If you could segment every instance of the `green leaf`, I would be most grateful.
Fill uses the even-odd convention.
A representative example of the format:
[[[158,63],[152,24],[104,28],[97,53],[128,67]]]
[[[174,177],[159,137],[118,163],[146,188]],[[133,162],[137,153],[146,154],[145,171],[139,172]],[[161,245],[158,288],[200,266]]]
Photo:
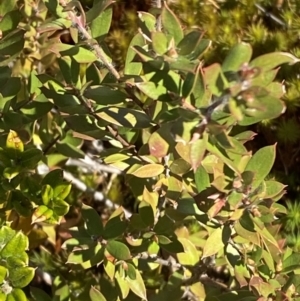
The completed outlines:
[[[18,288],[14,288],[10,294],[8,295],[7,296],[6,301],[26,301],[29,299],[27,299],[25,294],[22,290]]]
[[[163,29],[173,38],[174,38],[176,46],[180,41],[181,41],[184,35],[183,32],[181,25],[178,19],[174,13],[170,9],[166,3],[165,1],[164,3],[164,7],[163,7],[161,16]]]
[[[40,300],[47,301],[52,301],[52,300],[48,294],[47,294],[41,289],[35,287],[31,287],[30,289],[30,293],[32,297],[34,300],[35,301],[42,301]]]
[[[206,86],[213,95],[220,96],[224,90],[225,86],[224,80],[224,76],[220,64],[219,66],[218,62],[207,67],[203,70],[204,77],[204,81]]]
[[[12,60],[13,60],[18,53],[23,49],[24,45],[24,37],[25,31],[20,29],[17,29],[11,32],[1,39],[0,48],[0,55],[10,55]],[[0,66],[6,66],[9,61],[3,60],[0,64]]]
[[[153,208],[152,209],[151,205],[143,201],[139,203],[139,213],[143,222],[144,223],[146,227],[151,226],[151,227],[154,225],[155,219]]]
[[[91,86],[84,91],[84,96],[95,101],[97,104],[102,105],[110,105],[123,103],[126,100],[127,96],[126,94],[118,90],[113,89],[109,87],[103,86]]]
[[[200,59],[210,47],[212,45],[212,41],[208,39],[201,39],[200,43],[199,43],[194,51],[190,54],[186,56],[187,58],[191,60],[191,61]]]
[[[28,262],[28,256],[26,252],[24,251],[20,251],[20,252],[13,254],[16,256],[11,256],[6,258],[6,266],[9,270],[13,270],[18,268],[27,266]]]
[[[280,52],[272,52],[274,53],[270,53],[262,55],[258,57],[251,61],[250,66],[251,67],[257,67],[263,70],[264,71],[268,71],[277,67],[285,63],[292,64],[294,64],[300,61],[300,60],[291,54],[290,53]]]
[[[23,106],[22,107],[20,110],[24,115],[24,116],[30,120],[34,121],[44,116],[53,108],[53,104],[46,99],[46,100],[42,98],[44,96],[41,96],[41,99],[37,98],[35,101],[31,101],[31,102]]]
[[[56,30],[61,30],[70,28],[72,25],[72,21],[65,18],[58,18],[54,20],[48,20],[50,21],[43,22],[39,28],[39,32],[42,33],[51,31]],[[50,1],[52,0],[45,0],[45,2]],[[52,1],[52,3],[56,3],[54,2]]]
[[[0,229],[1,248],[2,249],[4,245],[5,245],[16,235],[16,231],[7,226],[2,226]]]
[[[82,114],[77,114],[79,115],[67,116],[64,118],[69,127],[74,131],[78,132],[84,135],[92,137],[96,139],[100,139],[104,137],[106,133],[103,129],[102,131],[98,125],[98,122],[94,117]]]
[[[201,164],[194,173],[195,177],[195,182],[198,192],[199,193],[209,187],[210,187],[210,179],[208,174],[204,167]]]
[[[209,142],[207,142],[206,146],[207,150],[222,160],[225,164],[239,175],[240,173],[238,169],[238,168],[234,162],[230,159],[229,158],[228,154],[226,154],[224,150],[219,148],[215,145],[214,145]]]
[[[92,22],[90,26],[92,34],[92,37],[95,39],[101,38],[102,40],[106,36],[109,31],[111,25],[112,15],[112,8],[108,8],[99,14],[97,16]],[[86,15],[87,16],[90,11],[93,10],[94,6]],[[106,1],[111,3],[114,1]],[[96,3],[95,7],[97,5]]]
[[[114,2],[110,0],[105,0],[103,1],[94,1],[94,5],[93,6],[90,10],[86,12],[86,22],[88,23],[92,22],[100,16],[104,17],[102,15],[108,7],[109,6]],[[109,23],[111,22],[109,21],[108,21]]]
[[[106,246],[106,250],[115,258],[119,260],[127,260],[131,258],[131,254],[129,249],[125,244],[118,241],[113,240],[109,240]]]
[[[14,154],[16,154],[24,151],[24,146],[21,140],[16,132],[12,130],[10,130],[8,136],[7,135],[6,145],[7,149],[11,150]]]
[[[128,266],[127,271],[127,276],[133,280],[137,279],[136,278],[136,267],[132,264],[128,263],[127,266]]]
[[[295,270],[300,268],[300,254],[298,253],[294,253],[292,254],[286,258],[284,260],[282,265],[282,269],[281,273],[288,273]]]
[[[147,301],[147,297],[145,285],[139,270],[136,269],[136,277],[134,280],[129,277],[124,278],[127,282],[132,292],[144,300],[145,300]]]
[[[52,217],[53,215],[53,210],[48,208],[47,206],[43,205],[42,205],[37,208],[36,209],[33,214],[32,219],[32,223],[36,223],[46,221]]]
[[[170,171],[176,175],[180,175],[184,174],[190,170],[191,169],[191,165],[183,159],[181,158],[174,160],[170,166]]]
[[[66,136],[61,140],[56,143],[56,147],[57,151],[67,157],[76,158],[84,158],[84,152],[80,149],[81,143],[82,145],[82,140],[73,136],[71,132],[68,132]]]
[[[276,181],[271,180],[269,181],[265,181],[266,188],[265,195],[264,197],[267,198],[271,198],[271,199],[277,196],[277,195],[282,193],[287,186],[283,184]]]
[[[255,101],[259,107],[258,109],[254,108],[250,108],[250,111],[246,109],[244,112],[247,115],[244,115],[242,120],[238,121],[238,124],[244,126],[250,125],[256,123],[265,119],[272,119],[277,117],[284,113],[285,109],[286,108],[284,103],[279,99],[270,95],[265,95],[267,96],[262,96],[256,97],[253,103],[253,106]]]
[[[16,166],[12,167],[9,167],[5,168],[3,172],[3,176],[7,179],[11,180],[17,176],[20,172],[22,168],[20,167],[22,166]]]
[[[143,166],[142,166],[137,169],[133,172],[131,174],[139,178],[150,178],[155,177],[163,173],[165,168],[164,167],[163,165],[159,164],[148,164]]]
[[[28,149],[21,153],[20,155],[21,165],[26,168],[31,169],[36,168],[39,161],[42,159],[43,155],[42,151],[38,149],[34,148],[30,149]]]
[[[121,294],[122,298],[125,299],[126,299],[130,291],[129,285],[125,278],[124,279],[124,275],[121,275],[121,274],[118,270],[115,275],[115,278],[119,287]]]
[[[69,194],[72,188],[72,184],[68,183],[63,183],[56,186],[53,191],[53,198],[59,198],[64,200]]]
[[[47,184],[51,186],[51,187],[55,187],[60,184],[62,183],[63,179],[63,170],[61,169],[55,169],[46,174],[46,175],[43,179],[41,183],[41,185],[45,185]]]
[[[192,167],[194,171],[199,167],[202,161],[206,151],[206,142],[204,139],[200,139],[195,141],[191,144],[190,151],[190,162]]]
[[[202,258],[208,257],[213,255],[217,253],[224,247],[224,243],[222,238],[223,234],[223,227],[219,227],[213,231],[211,235],[209,235],[207,239],[203,249]]]
[[[250,231],[246,224],[243,221],[243,217],[242,216],[241,221],[241,222],[239,221],[237,221],[234,227],[236,233],[248,242],[252,241],[251,242],[256,245],[259,246],[261,245],[261,240],[259,237],[258,233],[254,232],[254,229],[250,228]],[[243,226],[242,223],[242,221],[243,223]]]
[[[103,109],[98,110],[96,114],[102,119],[110,123],[120,126],[130,128],[147,128],[151,126],[151,121],[149,117],[144,113],[143,112],[132,109],[122,108],[118,107],[114,107],[110,106],[112,107],[101,108]]]
[[[168,94],[168,89],[163,85],[153,83],[155,82],[144,82],[138,83],[137,82],[136,87],[142,91],[145,95],[154,100],[159,100],[163,101],[171,99],[170,98]]]
[[[11,239],[10,240],[6,242],[5,246],[2,248],[1,255],[4,258],[12,256],[14,254],[16,254],[21,251],[28,249],[28,238],[21,232],[16,232],[14,236],[9,238]]]
[[[115,216],[111,216],[110,218],[105,225],[105,227],[103,233],[103,238],[107,240],[110,239],[114,239],[120,237],[118,236],[122,236],[123,233],[125,233],[127,225],[126,221],[125,221],[121,219],[121,215],[117,215]]]
[[[169,45],[168,40],[167,38],[163,32],[152,32],[151,36],[153,49],[158,55],[164,55],[168,50]]]
[[[0,3],[0,14],[1,18],[6,15],[6,14],[14,9],[16,4],[16,0],[7,0]]]
[[[70,254],[67,261],[69,263],[79,265],[84,269],[89,269],[94,266],[102,263],[104,259],[104,248],[99,244],[95,243],[94,245],[89,245],[88,248],[81,249],[80,247],[75,248]]]
[[[115,276],[115,271],[116,267],[114,263],[106,259],[105,260],[103,265],[106,273],[111,280],[114,280]]]
[[[82,206],[82,217],[85,223],[85,227],[88,232],[90,235],[101,236],[103,232],[103,226],[98,213],[97,214],[96,210],[91,207],[84,204]]]
[[[42,200],[44,205],[47,206],[49,205],[53,198],[53,190],[51,186],[49,185],[43,185],[41,193]]]
[[[59,55],[64,56],[69,56],[73,58],[77,63],[91,63],[97,60],[98,59],[96,55],[91,51],[87,49],[82,47],[69,45],[60,43],[59,43],[51,45],[49,51],[53,52],[59,56]]]
[[[130,155],[121,153],[114,153],[114,154],[107,156],[104,160],[105,163],[108,164],[112,164],[118,162],[124,161],[129,159],[130,157]]]
[[[3,35],[6,35],[6,33],[15,29],[16,29],[22,17],[22,16],[19,10],[14,10],[10,11],[4,16],[0,22],[0,30],[2,31]]]
[[[184,248],[184,253],[177,253],[177,257],[180,264],[184,265],[193,266],[199,262],[199,255],[197,249],[193,243],[188,239],[184,238],[180,238],[177,240],[179,240]]]
[[[0,283],[3,283],[6,278],[8,271],[4,266],[0,266]]]
[[[180,253],[184,252],[184,248],[180,241],[176,239],[174,241],[173,239],[170,243],[166,244],[160,244],[160,247],[168,252],[173,253]]]
[[[276,145],[271,145],[273,146],[268,146],[260,149],[254,154],[248,163],[245,169],[245,171],[251,171],[255,173],[254,180],[252,183],[252,191],[253,191],[259,187],[259,186],[270,172],[273,166],[275,159],[276,149]]]
[[[66,56],[64,57],[58,58],[58,62],[60,70],[67,84],[72,85],[78,86],[79,89],[80,87],[80,81],[79,77],[80,69],[80,65],[71,57]]]
[[[237,71],[241,68],[244,63],[248,63],[250,61],[252,54],[252,49],[250,45],[245,43],[240,43],[233,47],[229,52],[224,61],[222,65],[222,68],[223,72],[232,71]]]
[[[89,292],[89,295],[91,299],[91,301],[106,301],[106,299],[100,291],[93,287],[92,286]]]
[[[29,267],[18,267],[20,268],[12,269],[9,272],[9,278],[13,286],[17,288],[22,288],[28,285],[32,280],[34,276],[35,272],[35,268]]]
[[[125,62],[124,73],[126,75],[140,75],[140,74],[142,70],[142,63],[137,61],[138,62],[134,61],[135,55],[136,57],[136,52],[133,47],[136,46],[142,46],[146,43],[145,42],[144,38],[141,33],[137,33],[133,38],[130,44],[128,49],[126,58]]]
[[[179,54],[184,56],[187,55],[191,54],[196,48],[199,44],[203,35],[200,31],[191,31],[183,37],[183,38],[179,43],[177,47],[179,50]]]
[[[63,216],[67,214],[69,210],[69,204],[62,199],[61,199],[57,197],[53,200],[52,208],[55,214],[59,216],[59,217]]]
[[[198,80],[198,77],[200,73],[201,64],[199,64],[195,72],[196,73],[193,73],[189,72],[186,77],[183,84],[182,89],[182,96],[183,98],[187,98],[193,92]]]
[[[8,77],[10,78],[5,78],[5,82],[2,82],[3,87],[0,87],[0,100],[1,98],[0,108],[4,108],[6,103],[10,100],[11,100],[17,95],[21,88],[21,82],[19,78],[13,77]]]
[[[138,14],[140,26],[144,34],[146,34],[149,38],[151,32],[155,31],[156,25],[156,17],[151,14],[146,12],[140,11],[139,10]]]

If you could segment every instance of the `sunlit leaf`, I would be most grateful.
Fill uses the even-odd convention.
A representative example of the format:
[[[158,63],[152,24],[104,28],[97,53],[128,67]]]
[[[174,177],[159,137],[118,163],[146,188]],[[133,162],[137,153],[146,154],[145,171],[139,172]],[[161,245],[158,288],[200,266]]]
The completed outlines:
[[[92,286],[89,292],[89,295],[91,299],[91,301],[105,301],[107,300],[100,291],[93,287]]]
[[[107,243],[106,248],[106,250],[115,258],[119,260],[127,260],[131,258],[131,254],[129,249],[128,248],[125,244],[118,241],[112,240],[111,240]]]
[[[147,300],[147,297],[145,285],[141,275],[139,271],[137,269],[136,271],[136,279],[132,280],[130,277],[126,277],[125,279],[127,282],[129,286],[131,291],[144,300]]]
[[[146,114],[136,110],[132,109],[123,108],[115,107],[107,107],[99,110],[97,113],[98,116],[109,123],[129,128],[146,128],[150,126],[151,126],[151,122],[150,118]]]
[[[179,21],[175,14],[170,9],[165,2],[164,5],[161,16],[162,20],[162,24],[165,31],[173,38],[174,38],[176,44],[177,44],[182,40],[183,36],[183,31],[182,29]]]
[[[272,146],[269,146],[259,149],[253,156],[248,163],[245,169],[245,171],[250,171],[254,172],[254,180],[252,183],[252,190],[255,190],[262,182],[272,169],[275,159],[276,144]]]
[[[133,172],[131,174],[139,178],[148,178],[155,177],[163,173],[164,169],[165,169],[163,165],[159,164],[147,164],[137,169]]]

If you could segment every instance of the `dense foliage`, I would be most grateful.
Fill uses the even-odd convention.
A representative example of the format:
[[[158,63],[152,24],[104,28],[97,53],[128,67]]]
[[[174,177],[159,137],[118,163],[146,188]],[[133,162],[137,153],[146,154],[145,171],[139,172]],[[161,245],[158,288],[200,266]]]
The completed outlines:
[[[250,43],[253,49],[253,58],[274,51],[289,51],[298,57],[300,53],[298,34],[300,27],[300,10],[299,1],[294,0],[274,1],[265,0],[257,1],[240,1],[230,0],[222,1],[194,0],[178,1],[168,1],[168,3],[186,28],[192,28],[198,26],[204,37],[213,41],[209,51],[204,54],[204,61],[206,65],[217,62],[222,62],[226,56],[230,48],[242,41]],[[299,207],[300,178],[299,174],[300,164],[299,145],[300,141],[299,102],[299,93],[300,87],[298,65],[284,65],[276,75],[276,81],[284,81],[286,92],[283,98],[286,105],[286,113],[276,118],[265,120],[248,128],[258,134],[255,140],[247,144],[247,148],[254,151],[267,145],[277,143],[277,157],[271,174],[288,186],[287,193],[280,202],[288,205],[290,213],[283,221],[289,245],[300,249],[300,238],[299,234],[300,220],[297,214]],[[126,58],[127,42],[137,29],[134,12],[146,9],[152,11],[156,5],[156,1],[125,1],[120,0],[113,6],[117,16],[121,10],[123,15],[112,27],[107,39],[108,44],[113,52],[115,61],[119,66]],[[81,0],[83,5],[87,5],[85,1]],[[121,34],[124,38],[120,39]]]
[[[165,2],[158,10],[138,13],[138,29],[127,50],[124,68],[115,68],[114,59],[105,43],[112,21],[112,1],[98,0],[88,9],[77,1],[68,2],[63,0],[23,1],[7,0],[0,3],[0,102],[1,106],[0,173],[1,227],[0,300],[14,301],[35,300],[110,300],[265,300],[293,300],[298,298],[300,280],[298,272],[300,253],[288,247],[281,231],[282,220],[290,220],[285,207],[278,203],[285,193],[285,186],[269,175],[275,160],[277,145],[273,144],[251,151],[246,146],[257,135],[247,127],[276,118],[285,112],[286,107],[282,99],[285,93],[284,83],[275,80],[281,65],[297,65],[300,59],[287,52],[272,52],[254,57],[252,46],[243,42],[234,43],[224,59],[208,64],[203,58],[213,43],[197,28],[184,28],[176,15]],[[120,185],[126,185],[127,192],[119,194]]]

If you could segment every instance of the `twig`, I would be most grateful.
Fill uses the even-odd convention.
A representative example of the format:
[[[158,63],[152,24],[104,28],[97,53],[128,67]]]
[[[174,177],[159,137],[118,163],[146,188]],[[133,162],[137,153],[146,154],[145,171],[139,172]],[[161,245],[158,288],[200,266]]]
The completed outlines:
[[[157,17],[156,22],[156,29],[157,31],[161,31],[162,29],[162,23],[161,16],[160,13]],[[156,6],[159,10],[160,9],[162,8],[162,1],[160,0],[156,0]]]
[[[254,3],[255,7],[263,13],[265,14],[265,16],[271,19],[277,23],[278,24],[285,28],[287,28],[287,24],[279,18],[275,16],[275,15],[270,12],[269,12],[263,7],[259,4],[258,3]]]
[[[174,262],[170,259],[163,259],[159,257],[155,254],[149,254],[146,252],[142,252],[144,253],[140,253],[134,257],[137,259],[143,259],[152,262],[157,263],[164,266],[171,267],[175,269],[180,269],[185,268],[184,266],[177,262]]]
[[[213,286],[224,291],[228,291],[228,287],[224,284],[214,280],[210,278],[207,274],[207,269],[211,266],[213,259],[211,258],[206,258],[202,260],[197,264],[193,266],[189,265],[184,265],[172,260],[174,258],[164,259],[159,257],[155,254],[148,254],[146,251],[135,256],[136,259],[143,259],[152,262],[157,263],[161,265],[169,267],[176,270],[181,269],[185,269],[189,270],[192,274],[191,278],[184,279],[181,284],[188,287],[198,282],[212,286]],[[190,297],[192,295],[188,294]]]
[[[75,166],[88,169],[89,170],[95,172],[105,172],[113,174],[118,174],[116,175],[122,174],[122,171],[114,167],[103,164],[100,164],[100,163],[96,161],[91,159],[90,157],[86,155],[84,159],[76,159],[70,158],[66,163],[67,166]]]
[[[106,198],[105,198],[104,194],[89,187],[83,182],[80,180],[76,178],[70,173],[66,171],[64,171],[63,175],[65,180],[72,183],[76,188],[83,192],[91,194],[95,200],[100,202],[104,202],[107,207],[112,209],[116,209],[120,206],[114,203],[110,200]],[[133,214],[124,208],[125,217],[128,218]]]
[[[60,138],[60,135],[56,136],[43,150],[42,149],[44,155],[46,155],[49,151],[56,143]]]
[[[73,26],[77,28],[80,36],[82,37],[82,39],[88,43],[88,45],[92,47],[96,53],[97,56],[103,63],[115,78],[118,80],[120,79],[120,75],[116,69],[114,67],[106,58],[105,52],[104,52],[102,48],[96,41],[92,43],[90,41],[94,40],[87,30],[86,31],[85,25],[81,20],[72,9],[68,11],[68,16],[69,18],[72,22]],[[60,4],[65,8],[67,4],[64,0],[60,0]]]
[[[190,301],[197,301],[199,300],[197,296],[190,290],[190,287],[186,287],[182,297],[181,299],[186,299]]]

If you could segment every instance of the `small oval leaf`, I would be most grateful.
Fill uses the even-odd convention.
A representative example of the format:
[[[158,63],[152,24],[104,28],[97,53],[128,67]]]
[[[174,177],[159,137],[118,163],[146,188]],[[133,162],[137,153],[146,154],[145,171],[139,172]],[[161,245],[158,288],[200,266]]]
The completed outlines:
[[[163,173],[164,169],[164,166],[160,164],[148,164],[139,168],[131,174],[139,178],[149,178],[157,176]]]
[[[106,298],[104,297],[102,293],[92,286],[89,292],[89,295],[91,299],[91,301],[106,301]]]
[[[109,240],[106,246],[106,250],[115,258],[119,260],[127,260],[131,258],[131,254],[129,249],[125,244],[118,241],[111,240],[110,242]]]

